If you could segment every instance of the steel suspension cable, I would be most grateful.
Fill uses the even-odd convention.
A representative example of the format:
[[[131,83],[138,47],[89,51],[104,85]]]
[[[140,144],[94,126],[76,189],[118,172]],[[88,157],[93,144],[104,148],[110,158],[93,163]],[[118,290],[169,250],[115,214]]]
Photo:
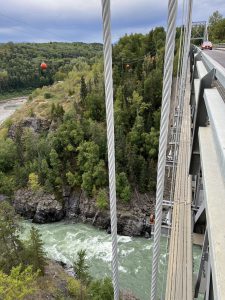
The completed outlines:
[[[191,36],[192,22],[192,12],[193,0],[188,0],[188,9],[186,25],[185,39],[184,46],[184,51],[182,67],[181,78],[179,90],[179,109],[177,125],[175,147],[176,145],[175,152],[175,156],[178,156],[179,148],[178,146],[180,141],[180,133],[182,121],[183,113],[184,102],[185,90],[186,81],[187,77],[188,65],[188,60],[190,45]],[[179,190],[181,193],[181,186],[179,186]],[[170,253],[170,255],[175,255],[172,253]],[[176,174],[176,169],[174,171]]]
[[[178,124],[180,117],[180,102],[179,104],[180,96],[180,86],[182,74],[183,64],[183,60],[185,48],[186,29],[187,21],[187,15],[186,17],[187,11],[187,4],[186,0],[184,1],[183,2],[183,11],[182,22],[183,28],[182,33],[182,37],[180,40],[180,46],[179,61],[176,86],[176,90],[175,99],[177,106],[179,109],[177,112],[176,126],[175,139],[173,155],[172,177],[171,183],[170,196],[170,201],[171,203],[174,196],[175,180],[177,156],[177,150],[178,128],[179,128]]]
[[[186,82],[186,76],[184,80],[185,72],[185,61],[186,61],[185,57],[185,53],[186,49],[190,49],[189,48],[190,41],[189,44],[187,40],[188,38],[189,16],[190,6],[190,2],[191,1],[187,0],[186,5],[186,14],[184,31],[184,35],[182,51],[182,58],[181,71],[179,83],[178,104],[179,109],[177,118],[176,123],[175,141],[174,145],[173,164],[172,175],[172,179],[170,195],[170,200],[171,202],[174,194],[175,183],[176,173],[176,164],[178,156],[179,148],[179,137],[181,122],[183,105],[182,102],[182,95],[184,88],[184,82]]]
[[[113,278],[114,296],[114,300],[119,300],[119,290],[118,267],[118,262],[117,239],[117,222],[116,199],[116,194],[115,171],[115,156],[114,133],[114,125],[113,102],[113,90],[112,67],[112,55],[111,32],[110,7],[110,0],[102,0],[102,8],[103,30],[104,52],[104,67],[105,89],[106,114],[107,126],[107,134],[108,156],[109,183],[110,199],[111,228],[112,248],[112,272]]]
[[[184,22],[185,10],[185,6],[186,0],[183,0],[182,11],[182,21],[180,37],[179,42],[179,50],[178,55],[177,70],[176,83],[174,99],[175,103],[175,107],[176,107],[178,96],[178,89],[179,83],[180,71],[182,67],[181,61],[182,61],[183,54],[184,36]],[[166,263],[168,259],[169,243],[170,232],[171,230],[172,229],[168,228],[168,233],[166,239],[167,239],[166,246],[165,261],[163,269],[163,276],[161,292],[161,300],[163,300],[163,295],[165,283],[166,273]],[[170,202],[172,205],[172,201],[171,192],[174,178],[174,174],[172,172],[172,178],[170,194]],[[173,161],[173,171],[175,167],[175,158]],[[169,215],[170,225],[171,223],[171,209],[170,211],[170,217]]]
[[[164,187],[165,175],[166,156],[168,133],[169,118],[172,83],[173,64],[174,58],[175,39],[176,27],[177,5],[178,0],[169,0],[168,5],[168,13],[167,28],[166,41],[165,52],[164,67],[163,86],[163,90],[161,111],[160,130],[159,147],[159,151],[157,173],[157,182],[155,219],[154,240],[153,254],[152,271],[151,294],[151,300],[155,300],[157,293],[157,285],[158,271],[160,248],[161,227],[162,215],[162,208]]]

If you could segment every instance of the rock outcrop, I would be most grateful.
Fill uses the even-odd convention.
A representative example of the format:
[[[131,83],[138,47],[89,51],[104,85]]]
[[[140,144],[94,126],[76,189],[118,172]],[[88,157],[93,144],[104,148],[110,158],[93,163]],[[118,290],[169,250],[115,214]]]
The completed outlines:
[[[118,203],[117,208],[117,221],[118,233],[123,235],[134,236],[144,236],[150,231],[144,223],[148,223],[149,216],[154,210],[154,200],[146,195],[141,195],[136,192],[136,193],[129,204]],[[95,203],[95,199],[86,197],[84,192],[77,191],[73,191],[70,195],[65,197],[65,216],[69,219],[75,221],[81,221],[95,226],[101,229],[105,229],[109,234],[111,230],[110,227],[110,211],[108,210],[101,211],[97,208]]]
[[[33,219],[33,222],[38,223],[45,223],[59,221],[64,217],[64,210],[62,204],[56,200],[54,195],[48,194],[40,190],[35,192],[29,189],[19,189],[15,194],[13,205],[17,213],[18,213],[24,217],[29,219]]]
[[[59,221],[64,218],[69,221],[76,222],[81,222],[90,224],[105,230],[109,233],[111,232],[110,223],[110,209],[102,211],[96,207],[95,199],[87,197],[81,190],[72,190],[68,187],[64,187],[62,204],[56,200],[54,195],[47,194],[42,191],[34,192],[28,189],[23,189],[19,190],[15,193],[14,202],[13,202],[16,212],[25,217],[31,219],[36,223],[43,223]],[[136,193],[128,205],[118,201],[117,208],[117,219],[118,233],[123,235],[134,236],[149,236],[149,230],[147,225],[150,213],[153,213],[154,206],[153,203],[153,199],[146,195],[143,195]]]
[[[40,133],[48,131],[50,127],[51,123],[51,121],[43,118],[31,117],[27,118],[26,118],[18,123],[11,125],[10,129],[9,127],[8,136],[13,139],[15,139],[16,138],[17,130],[20,130],[24,128],[29,128],[35,132],[36,133]]]

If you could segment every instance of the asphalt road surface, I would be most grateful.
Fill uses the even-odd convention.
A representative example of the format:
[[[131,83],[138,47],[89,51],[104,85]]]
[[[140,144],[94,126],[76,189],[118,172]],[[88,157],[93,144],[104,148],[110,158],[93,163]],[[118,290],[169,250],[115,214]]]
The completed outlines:
[[[203,52],[210,56],[212,58],[225,68],[225,49],[223,50],[204,50]]]

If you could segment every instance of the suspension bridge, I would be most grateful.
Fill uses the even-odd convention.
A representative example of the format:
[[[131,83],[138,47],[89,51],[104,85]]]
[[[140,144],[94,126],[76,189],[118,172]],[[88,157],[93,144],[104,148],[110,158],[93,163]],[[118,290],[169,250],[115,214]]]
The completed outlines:
[[[192,299],[219,300],[225,299],[225,240],[224,223],[225,201],[225,128],[224,124],[225,116],[225,51],[221,49],[205,53],[195,46],[191,45],[191,41],[197,39],[208,39],[207,22],[192,22],[193,0],[183,1],[183,23],[180,41],[179,63],[177,73],[176,90],[174,102],[173,125],[170,130],[171,109],[170,108],[172,91],[175,40],[178,0],[168,0],[168,6],[167,33],[165,51],[160,133],[155,214],[154,242],[150,299],[187,300]],[[107,128],[109,171],[111,219],[112,237],[112,268],[115,300],[119,300],[119,285],[117,247],[116,194],[115,181],[114,125],[113,110],[112,53],[111,45],[110,0],[102,0],[103,35],[104,39],[104,62]],[[162,284],[164,291],[158,291],[158,279],[160,252],[160,243],[162,224],[162,211],[164,203],[164,187],[167,167],[171,168],[172,172],[170,199],[166,204],[171,223],[168,234],[167,273],[166,280]],[[202,255],[197,276],[193,276],[193,256],[192,251],[193,239],[196,235],[202,242]],[[204,28],[199,37],[192,37],[192,33],[196,26]],[[168,144],[170,145],[170,164],[167,160]]]

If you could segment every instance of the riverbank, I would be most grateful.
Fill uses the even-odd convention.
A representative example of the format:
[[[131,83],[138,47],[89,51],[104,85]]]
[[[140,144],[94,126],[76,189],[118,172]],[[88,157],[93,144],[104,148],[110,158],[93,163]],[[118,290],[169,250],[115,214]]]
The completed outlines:
[[[1,94],[0,95],[0,104],[3,101],[10,101],[12,99],[24,97],[28,97],[30,93],[31,94],[33,90],[34,89],[23,89],[25,90],[17,91],[9,92],[5,92]]]
[[[19,108],[24,104],[26,103],[27,99],[27,97],[26,96],[23,96],[19,97],[2,100],[0,102],[0,125],[8,118]]]
[[[13,205],[17,213],[28,219],[32,219],[34,223],[44,224],[64,220],[74,223],[79,222],[92,225],[100,229],[103,229],[109,233],[110,233],[110,213],[109,208],[104,210],[98,209],[95,199],[89,197],[82,191],[78,189],[77,190],[65,189],[63,193],[63,197],[60,201],[56,199],[55,195],[46,193],[43,190],[33,191],[27,188],[16,191],[13,200]],[[127,236],[141,236],[150,237],[151,234],[149,220],[150,214],[154,212],[154,195],[140,194],[136,191],[129,203],[122,203],[118,201],[117,208],[117,219],[118,233]]]

